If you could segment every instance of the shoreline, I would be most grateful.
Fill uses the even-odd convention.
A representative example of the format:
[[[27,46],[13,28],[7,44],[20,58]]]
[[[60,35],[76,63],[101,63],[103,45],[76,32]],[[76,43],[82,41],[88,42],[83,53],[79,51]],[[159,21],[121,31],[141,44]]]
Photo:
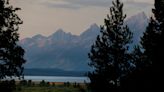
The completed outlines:
[[[53,82],[62,84],[60,83],[68,83],[66,82],[73,83],[89,83],[90,81],[88,77],[80,77],[66,76],[24,76],[24,77],[20,79],[18,78],[13,78],[15,77],[11,78],[7,78],[3,80],[5,81],[6,80],[13,80],[14,79],[16,81],[23,81],[21,80],[27,81],[40,82],[44,80],[45,82],[49,82],[53,83]]]

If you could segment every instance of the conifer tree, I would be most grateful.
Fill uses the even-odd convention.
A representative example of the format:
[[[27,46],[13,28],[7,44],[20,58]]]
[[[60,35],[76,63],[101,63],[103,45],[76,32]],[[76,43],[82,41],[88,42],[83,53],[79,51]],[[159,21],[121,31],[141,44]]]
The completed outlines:
[[[109,16],[108,14],[106,19],[104,19],[104,26],[101,26],[101,34],[99,35],[98,36],[94,44],[92,45],[90,53],[88,55],[91,61],[89,64],[94,70],[94,71],[89,73],[88,76],[89,77],[91,82],[89,86],[93,92],[102,92],[102,90],[106,90],[106,92],[112,92],[117,90],[119,86],[120,78],[126,74],[129,70],[130,64],[129,66],[130,55],[128,52],[129,45],[131,42],[132,34],[129,29],[127,25],[124,24],[124,19],[125,21],[126,16],[123,12],[123,3],[119,0],[115,0],[114,2],[113,0],[113,5],[110,9],[110,14]]]
[[[164,42],[162,38],[164,36],[162,35],[164,31],[163,32],[164,28],[164,0],[155,0],[155,5],[154,3],[155,8],[153,9],[152,10],[152,11],[154,15],[154,16],[150,18],[150,21],[146,31],[144,34],[145,35],[141,38],[141,42],[143,49],[144,47],[144,53],[146,57],[147,63],[148,64],[152,65],[152,63],[156,64],[160,64],[160,61],[163,61],[162,57],[163,53],[162,55],[163,49],[163,45],[164,47],[163,42]]]
[[[154,59],[156,60],[153,60],[153,64],[156,66],[157,70],[157,71],[161,72],[163,71],[161,71],[163,66],[162,65],[163,63],[162,62],[164,61],[163,57],[164,57],[163,51],[164,53],[164,43],[163,45],[164,39],[164,0],[155,0],[155,9],[153,9],[154,16],[155,16],[153,20],[156,22],[155,29],[156,27],[156,35],[160,37],[156,38],[157,42],[155,43],[157,44],[155,48],[152,48],[155,50],[157,48],[156,52],[153,54],[155,54]]]
[[[16,77],[20,77],[22,74],[23,68],[22,64],[26,62],[25,61],[23,57],[24,55],[24,50],[17,44],[19,36],[18,32],[19,26],[19,25],[23,23],[21,19],[20,19],[16,13],[17,10],[20,10],[20,8],[13,8],[13,6],[9,4],[9,0],[0,0],[0,80],[3,79],[5,79],[7,77],[11,77],[15,76]]]
[[[144,52],[143,54],[145,58],[144,58],[143,62],[145,63],[145,67],[147,67],[151,73],[151,75],[152,76],[148,76],[152,78],[151,79],[150,81],[153,81],[154,78],[155,78],[155,79],[157,83],[155,83],[157,87],[157,85],[160,87],[160,81],[164,80],[163,79],[162,74],[163,76],[162,72],[163,72],[162,66],[163,68],[163,64],[162,62],[164,61],[163,57],[164,57],[163,51],[164,53],[164,44],[163,46],[164,38],[164,0],[155,0],[154,9],[152,9],[152,11],[154,15],[150,19],[149,24],[145,33],[144,32],[144,36],[141,39],[141,44],[144,50]],[[151,77],[154,75],[156,75],[156,77]],[[156,89],[160,89],[161,88],[156,88]],[[151,87],[153,85],[152,83]],[[154,68],[152,67],[155,66]]]
[[[132,53],[134,63],[136,67],[134,71],[127,75],[126,74],[126,78],[121,82],[122,84],[123,91],[127,92],[131,92],[131,90],[135,90],[132,92],[135,92],[146,91],[155,89],[155,91],[160,90],[162,89],[161,84],[160,82],[163,80],[162,73],[162,65],[164,54],[162,54],[164,51],[163,41],[164,19],[164,0],[155,0],[155,4],[154,5],[155,7],[152,11],[154,15],[150,18],[149,23],[145,32],[144,33],[143,37],[141,39],[141,48],[139,48],[135,49],[133,55]],[[153,69],[153,65],[155,66]],[[152,81],[155,80],[155,82]],[[157,85],[157,89],[156,87]],[[154,84],[156,85],[153,85]]]

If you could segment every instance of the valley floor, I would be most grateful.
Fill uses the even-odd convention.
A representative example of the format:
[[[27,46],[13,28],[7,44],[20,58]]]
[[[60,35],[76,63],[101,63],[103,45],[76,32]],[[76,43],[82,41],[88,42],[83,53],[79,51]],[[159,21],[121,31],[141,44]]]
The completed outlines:
[[[40,83],[36,83],[32,82],[26,84],[24,81],[24,83],[20,83],[16,85],[16,88],[14,92],[85,92],[87,91],[86,84],[82,83],[84,84],[72,83],[67,83],[69,82],[65,83],[60,83],[62,82],[55,83],[55,82],[53,83],[41,81]]]

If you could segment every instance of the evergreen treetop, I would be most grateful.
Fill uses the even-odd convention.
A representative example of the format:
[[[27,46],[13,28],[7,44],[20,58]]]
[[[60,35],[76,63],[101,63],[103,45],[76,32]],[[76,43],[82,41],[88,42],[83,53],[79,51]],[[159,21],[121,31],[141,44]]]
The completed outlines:
[[[110,15],[107,15],[107,17],[104,21],[104,26],[101,26],[101,33],[102,34],[98,35],[97,39],[91,48],[91,52],[89,53],[89,57],[91,61],[89,64],[89,65],[95,69],[94,71],[89,73],[88,76],[90,78],[91,82],[90,86],[93,91],[96,92],[101,92],[102,89],[109,91],[114,91],[119,85],[119,81],[122,76],[126,74],[129,70],[130,65],[129,62],[130,58],[130,54],[128,52],[129,44],[131,43],[132,33],[129,29],[127,25],[124,24],[124,19],[125,21],[126,16],[123,12],[123,3],[118,0],[113,1],[113,5],[110,9]]]

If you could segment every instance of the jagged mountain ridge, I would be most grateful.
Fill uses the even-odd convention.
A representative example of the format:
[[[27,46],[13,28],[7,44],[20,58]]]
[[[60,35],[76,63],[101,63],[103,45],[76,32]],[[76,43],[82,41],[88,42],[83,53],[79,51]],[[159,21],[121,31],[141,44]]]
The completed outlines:
[[[96,25],[98,24],[92,24],[89,28],[78,36],[79,35],[72,35],[74,34],[64,32],[62,29],[57,30],[55,33],[47,37],[40,35],[36,35],[31,38],[27,38],[23,39],[19,42],[21,46],[25,49],[26,52],[25,57],[27,61],[25,65],[25,68],[55,68],[64,70],[69,71],[86,71],[90,70],[88,63],[89,60],[87,55],[90,50],[91,45],[93,44],[96,39],[97,35],[100,34],[100,30],[99,26]],[[126,22],[125,22],[134,33],[133,41],[133,45],[138,44],[139,42],[139,40],[145,30],[147,23],[148,20],[145,14],[144,13],[140,13],[138,14],[133,16],[127,19]]]
[[[87,64],[88,60],[87,52],[89,52],[89,49],[91,45],[90,43],[93,43],[95,39],[95,38],[98,34],[99,30],[99,28],[96,24],[92,24],[90,28],[79,36],[73,35],[71,33],[67,33],[65,32],[61,29],[58,30],[53,34],[48,37],[45,37],[41,35],[37,35],[31,38],[26,38],[20,41],[21,46],[26,49],[26,56],[27,62],[25,65],[26,68],[56,68],[66,70],[74,70],[74,69],[78,71],[85,71],[89,68]]]
[[[145,13],[144,12],[140,12],[142,13],[138,13],[137,15],[132,16],[129,18],[128,18],[126,22],[125,22],[133,33],[133,43],[131,44],[136,45],[140,42],[140,37],[144,36],[143,35],[144,30],[145,31],[148,24],[148,19]]]

